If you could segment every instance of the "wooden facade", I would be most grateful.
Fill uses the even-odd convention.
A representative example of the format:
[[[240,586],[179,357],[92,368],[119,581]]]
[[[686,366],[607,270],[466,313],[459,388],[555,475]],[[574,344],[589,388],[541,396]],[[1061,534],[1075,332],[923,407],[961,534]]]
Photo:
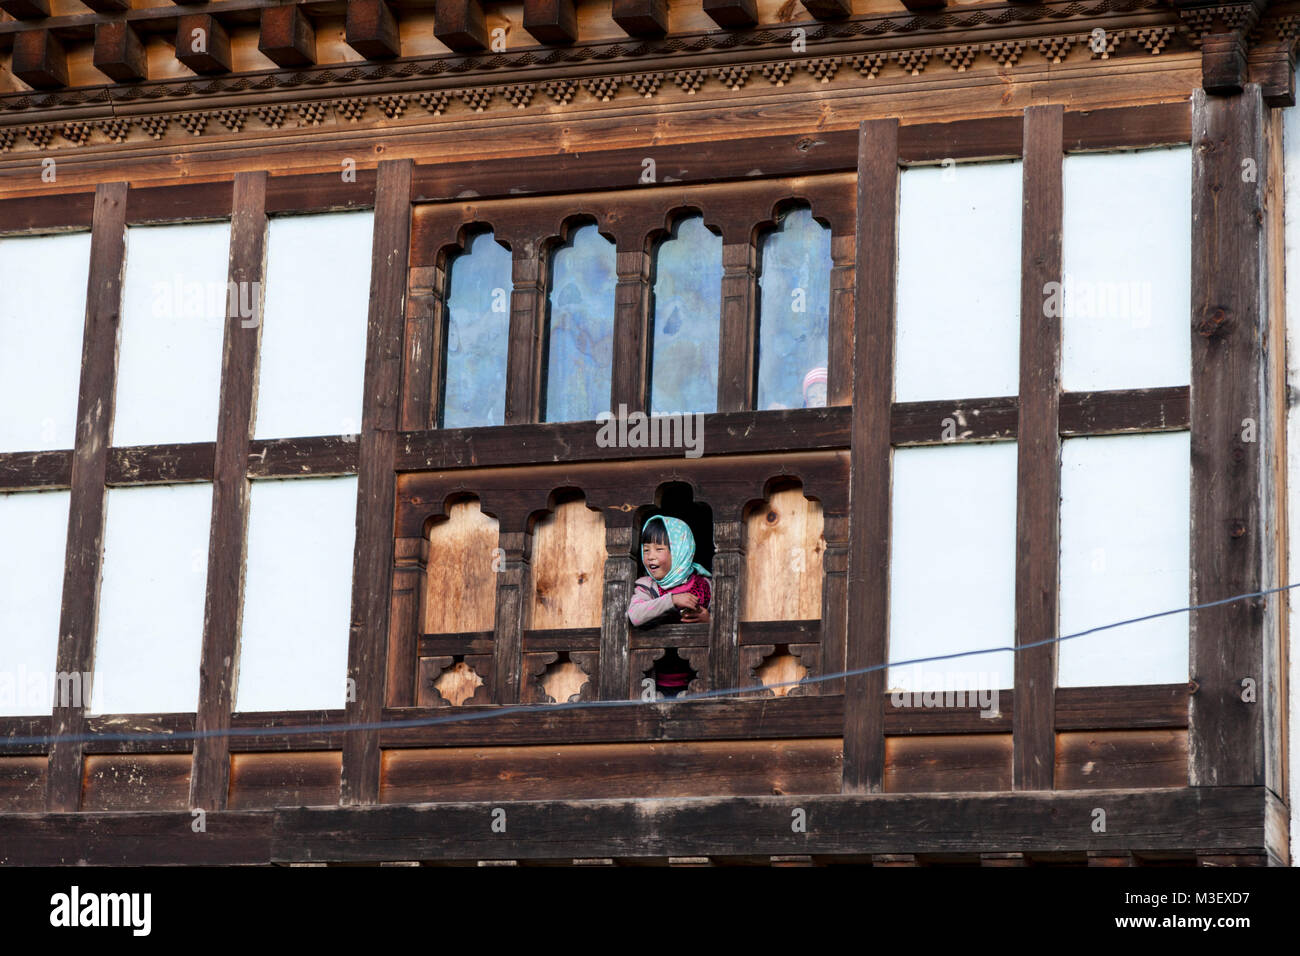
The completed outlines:
[[[81,705],[0,719],[0,863],[242,863],[608,859],[1020,864],[1289,863],[1286,594],[1225,604],[1191,616],[1188,682],[1057,687],[1059,605],[1062,440],[1092,435],[1191,434],[1190,605],[1287,584],[1281,112],[1292,104],[1300,3],[912,3],[625,3],[333,0],[138,6],[99,0],[0,1],[0,237],[90,230],[91,253],[74,445],[63,449],[0,451],[0,494],[67,491],[70,499],[56,670],[94,671],[107,488],[198,483],[212,485],[198,698],[193,712],[94,714]],[[260,439],[253,432],[261,328],[226,322],[216,441],[123,446],[112,441],[127,226],[229,220],[229,281],[260,282],[273,216],[373,209],[362,414],[357,433]],[[990,643],[1024,645],[993,718],[970,706],[901,710],[889,704],[890,621],[891,467],[896,448],[1016,442],[1015,629]],[[1061,322],[1042,316],[1043,288],[1062,274],[1063,159],[1073,154],[1187,145],[1192,153],[1191,384],[1072,392],[1061,387]],[[1018,159],[1023,177],[1018,393],[938,401],[894,400],[900,173],[910,167]],[[704,415],[702,458],[653,447],[606,447],[594,422],[545,420],[547,258],[587,221],[614,245],[617,276],[609,409],[649,410],[654,250],[688,211],[722,240],[716,411]],[[260,479],[355,475],[357,489],[346,672],[353,693],[338,710],[241,711],[235,705],[250,489]],[[792,202],[830,231],[826,407],[760,409],[756,391],[760,242]],[[474,233],[490,227],[512,262],[503,423],[442,428],[449,270]],[[708,507],[715,598],[710,622],[641,630],[627,624],[641,522],[668,500]],[[691,667],[693,700],[643,703],[644,675],[670,651]],[[765,595],[762,563],[789,545],[816,557],[791,594]]]

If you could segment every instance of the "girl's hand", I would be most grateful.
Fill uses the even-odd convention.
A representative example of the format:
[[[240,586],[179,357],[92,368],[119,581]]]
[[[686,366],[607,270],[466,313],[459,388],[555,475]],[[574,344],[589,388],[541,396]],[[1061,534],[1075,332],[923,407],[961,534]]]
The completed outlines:
[[[695,595],[688,592],[682,592],[672,594],[673,605],[686,611],[698,610],[699,606],[698,600]]]
[[[710,621],[710,615],[708,609],[701,607],[697,607],[689,610],[684,610],[681,615],[682,621],[688,623],[704,623]]]

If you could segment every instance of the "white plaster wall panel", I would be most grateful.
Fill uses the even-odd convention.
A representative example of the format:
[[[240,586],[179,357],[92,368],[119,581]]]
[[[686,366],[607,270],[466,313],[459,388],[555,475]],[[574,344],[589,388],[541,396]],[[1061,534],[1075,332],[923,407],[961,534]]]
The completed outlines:
[[[373,212],[367,211],[271,218],[268,225],[265,294],[255,432],[258,438],[355,434],[360,432],[368,316]]]
[[[197,706],[211,516],[211,487],[210,483],[108,488],[92,708],[94,713],[195,712]]]
[[[66,491],[0,494],[0,716],[51,714],[50,692],[56,667],[70,492]]]
[[[1062,443],[1060,621],[1061,635],[1188,606],[1190,581],[1190,432],[1176,432],[1069,439]],[[1062,641],[1058,658],[1058,686],[1087,686],[1177,683],[1188,681],[1190,631],[1188,614],[1184,612]]]
[[[1017,444],[1002,442],[897,449],[894,454],[892,517],[889,661],[900,661],[1014,644],[1015,549]],[[1002,652],[888,669],[888,687],[908,690],[945,689],[945,680],[969,689],[1014,687],[1012,654]]]
[[[1021,255],[1022,164],[1018,161],[909,168],[900,173],[895,390],[897,402],[1018,395],[1018,367]]]
[[[252,484],[239,668],[235,706],[238,711],[326,709],[344,707],[347,667],[357,496],[356,477],[257,481]]]
[[[1051,308],[1059,308],[1063,326],[1062,384],[1067,391],[1120,389],[1188,385],[1190,378],[1191,147],[1067,155],[1063,161],[1063,279],[1054,299],[1046,297]]]
[[[216,440],[229,258],[229,222],[128,227],[115,412],[112,441],[115,446]]]
[[[0,238],[0,452],[70,449],[74,444],[90,251],[90,233],[82,232],[42,236]]]

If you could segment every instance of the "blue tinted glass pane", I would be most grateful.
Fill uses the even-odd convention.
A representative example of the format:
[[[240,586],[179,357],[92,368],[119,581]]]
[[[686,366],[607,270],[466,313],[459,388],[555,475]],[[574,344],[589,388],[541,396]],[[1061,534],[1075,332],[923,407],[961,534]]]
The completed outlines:
[[[446,380],[443,404],[443,427],[450,428],[498,425],[504,423],[506,368],[512,282],[512,254],[493,239],[492,232],[471,238],[467,252],[453,260],[450,272],[446,358]]]
[[[825,406],[831,259],[831,231],[814,220],[808,208],[797,208],[785,216],[781,226],[768,234],[763,241],[760,279],[759,354],[757,408],[762,409]]]
[[[654,289],[654,328],[651,393],[651,413],[687,413],[716,411],[722,264],[722,239],[708,230],[699,216],[680,221],[675,237],[662,243],[657,252]]]
[[[547,382],[544,421],[573,421],[593,419],[601,412],[609,410],[616,287],[616,247],[591,224],[574,231],[570,243],[556,250],[552,262],[552,278],[549,305]]]

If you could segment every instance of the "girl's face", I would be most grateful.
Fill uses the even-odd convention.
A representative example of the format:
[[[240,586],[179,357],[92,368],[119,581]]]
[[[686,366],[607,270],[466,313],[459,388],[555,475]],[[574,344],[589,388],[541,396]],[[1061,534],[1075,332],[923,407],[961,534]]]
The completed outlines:
[[[642,551],[643,563],[651,575],[656,580],[660,580],[668,574],[671,568],[671,554],[669,546],[665,544],[646,542],[643,546]]]

